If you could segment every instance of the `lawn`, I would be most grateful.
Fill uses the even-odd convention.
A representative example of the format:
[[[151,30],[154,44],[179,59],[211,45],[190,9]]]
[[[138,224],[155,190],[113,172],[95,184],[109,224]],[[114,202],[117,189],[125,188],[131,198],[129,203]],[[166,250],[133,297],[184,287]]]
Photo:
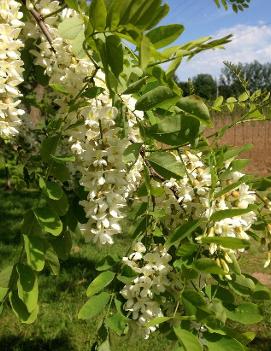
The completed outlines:
[[[24,325],[18,322],[10,309],[6,308],[0,318],[0,351],[82,351],[91,350],[97,329],[98,321],[81,321],[77,319],[77,313],[80,307],[86,300],[85,291],[93,276],[95,264],[102,256],[109,252],[121,254],[125,252],[125,246],[119,242],[111,248],[100,250],[90,244],[84,243],[83,239],[75,238],[70,258],[62,262],[60,275],[56,277],[50,275],[47,270],[40,275],[40,311],[38,320],[32,325]],[[36,199],[36,193],[29,191],[7,191],[2,188],[0,192],[0,216],[1,220],[0,233],[0,269],[14,261],[19,253],[20,234],[19,233],[20,221],[25,210],[35,205]],[[151,336],[149,340],[143,341],[142,337],[135,331],[130,331],[125,338],[111,337],[112,351],[170,351],[173,347],[157,333]],[[265,321],[256,327],[259,335],[250,349],[257,351],[271,351],[271,303],[260,305],[265,314]],[[242,265],[250,273],[263,271],[262,265],[263,259],[255,247],[242,258]]]

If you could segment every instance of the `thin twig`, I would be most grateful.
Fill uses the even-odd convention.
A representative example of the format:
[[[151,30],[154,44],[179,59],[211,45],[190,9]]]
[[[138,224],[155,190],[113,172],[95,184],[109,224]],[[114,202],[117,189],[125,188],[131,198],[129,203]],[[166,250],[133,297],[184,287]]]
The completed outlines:
[[[53,52],[56,53],[56,51],[53,46],[53,40],[46,24],[43,17],[37,10],[33,8],[34,9],[28,9],[28,10],[34,18],[40,28],[42,32],[45,36],[50,45]],[[25,5],[26,7],[26,0],[21,0],[24,6]]]
[[[53,16],[56,15],[64,10],[64,9],[68,6],[64,5],[62,7],[55,11],[48,14],[44,16],[43,15],[43,20],[45,20],[45,19]]]

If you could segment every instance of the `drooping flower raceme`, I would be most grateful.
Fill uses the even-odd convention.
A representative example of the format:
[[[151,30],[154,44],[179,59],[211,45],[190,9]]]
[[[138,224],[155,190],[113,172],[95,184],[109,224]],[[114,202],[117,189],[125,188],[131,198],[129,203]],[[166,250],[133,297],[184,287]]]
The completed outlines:
[[[212,177],[209,167],[205,164],[201,153],[194,154],[191,150],[185,149],[181,156],[186,169],[186,174],[182,179],[178,180],[173,179],[164,182],[164,186],[168,189],[175,188],[178,195],[178,206],[182,207],[177,210],[177,203],[175,206],[175,213],[174,220],[175,226],[180,225],[188,217],[194,219],[205,218],[209,220],[212,214],[219,210],[238,209],[246,210],[256,201],[256,197],[255,192],[251,190],[247,184],[240,182],[244,174],[238,171],[231,170],[231,162],[225,162],[221,177],[217,179],[214,189],[212,187]],[[204,235],[196,238],[200,243],[203,236],[211,237],[215,236],[222,237],[230,237],[249,240],[249,236],[247,232],[256,219],[255,213],[251,210],[239,215],[217,221],[206,231]],[[232,263],[230,256],[234,251],[212,242],[209,246],[209,253],[223,269],[228,274],[229,268],[227,263]],[[167,204],[163,207],[170,208],[176,200],[169,189],[165,197]],[[227,185],[231,189],[227,192],[223,192]],[[236,186],[232,185],[236,183]]]
[[[103,244],[113,244],[113,235],[121,233],[120,221],[123,217],[122,209],[126,206],[127,200],[131,193],[136,189],[141,177],[140,173],[142,165],[140,159],[129,171],[123,160],[123,152],[129,144],[129,139],[137,140],[139,134],[136,127],[135,117],[131,110],[135,104],[135,100],[128,96],[124,97],[123,101],[127,103],[128,137],[122,137],[116,122],[117,109],[112,104],[105,82],[104,74],[100,71],[96,72],[93,63],[85,56],[79,58],[75,55],[71,44],[60,36],[58,26],[62,19],[68,17],[78,18],[78,14],[72,10],[68,12],[64,10],[57,16],[48,17],[45,19],[48,30],[52,38],[53,51],[50,44],[44,37],[38,45],[36,50],[31,51],[36,57],[35,64],[42,66],[49,77],[51,86],[57,85],[64,88],[66,94],[53,93],[54,102],[59,106],[57,116],[71,124],[77,122],[79,118],[84,120],[82,124],[69,130],[68,134],[72,152],[76,155],[76,165],[81,174],[80,183],[88,193],[87,199],[81,202],[85,210],[88,221],[81,228],[88,240]],[[78,97],[90,77],[103,91],[95,100],[87,97]],[[36,4],[37,9],[44,15],[53,12],[61,7],[57,1],[51,2],[44,0]],[[70,101],[77,97],[78,107],[72,111],[69,109]],[[32,25],[32,32],[36,31],[36,23],[28,24],[29,31]],[[138,118],[142,118],[142,113],[138,112]]]
[[[4,138],[8,138],[17,134],[18,132],[18,127],[21,122],[20,118],[25,112],[19,107],[20,103],[20,97],[21,95],[18,86],[23,80],[22,76],[23,68],[23,63],[20,56],[20,50],[23,45],[22,41],[18,39],[23,23],[21,20],[23,15],[20,11],[20,3],[13,0],[1,0],[0,5],[0,137]]]
[[[161,302],[159,302],[159,296],[166,291],[167,288],[170,284],[169,273],[171,272],[172,268],[169,263],[172,258],[163,246],[155,245],[148,253],[145,246],[141,242],[137,242],[133,248],[134,252],[129,255],[129,257],[124,257],[122,261],[136,272],[137,276],[130,284],[125,285],[121,292],[122,296],[127,300],[124,305],[125,310],[132,314],[132,319],[137,321],[143,328],[147,322],[157,317],[162,317],[163,313],[161,307]],[[158,326],[151,326],[147,328],[145,326],[145,338],[148,338],[150,333],[156,330]]]

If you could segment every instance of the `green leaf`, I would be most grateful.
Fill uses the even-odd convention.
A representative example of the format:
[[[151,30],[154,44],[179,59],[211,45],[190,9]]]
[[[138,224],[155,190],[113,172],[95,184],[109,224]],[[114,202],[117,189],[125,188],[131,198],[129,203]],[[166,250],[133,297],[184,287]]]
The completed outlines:
[[[252,183],[253,190],[254,189],[260,191],[265,191],[271,187],[271,177],[259,177],[261,178],[256,178]]]
[[[38,312],[38,305],[36,308],[31,314],[28,311],[25,305],[22,300],[18,297],[17,291],[12,291],[9,295],[9,299],[12,309],[17,317],[18,318],[19,318],[22,323],[27,324],[31,324],[36,320]]]
[[[214,102],[212,107],[217,110],[220,111],[220,108],[224,100],[224,97],[222,96],[218,96]]]
[[[96,264],[96,267],[95,267],[97,271],[105,271],[110,269],[119,261],[119,257],[111,256],[112,255],[108,255],[104,257]]]
[[[255,285],[252,279],[248,278],[243,275],[237,275],[233,277],[232,281],[229,281],[228,283],[230,287],[233,291],[239,295],[244,296],[250,296],[254,293],[255,289]]]
[[[95,86],[88,88],[83,92],[82,96],[92,99],[96,97],[101,94],[104,90],[103,88]],[[84,123],[84,120],[83,121]]]
[[[174,327],[174,331],[178,339],[184,347],[186,351],[202,351],[202,346],[196,336],[190,332],[177,326],[178,327]]]
[[[24,217],[23,222],[21,229],[22,234],[28,235],[29,236],[33,235],[34,236],[41,234],[41,228],[32,210],[31,211],[27,211]]]
[[[204,295],[192,289],[185,289],[182,294],[181,296],[185,311],[186,314],[192,316],[192,315],[196,315],[198,309],[201,307],[205,306],[206,304],[203,297]]]
[[[141,88],[145,85],[147,78],[148,77],[144,77],[136,81],[129,85],[127,89],[122,93],[124,94],[131,94],[139,92]]]
[[[46,252],[45,259],[49,266],[53,275],[57,276],[59,273],[60,269],[60,265],[58,257],[55,252],[52,248],[48,248]]]
[[[162,108],[167,109],[172,105],[179,100],[179,97],[169,88],[165,86],[158,86],[145,94],[139,98],[136,104],[135,109],[145,111],[155,108]]]
[[[108,328],[109,328],[118,335],[120,336],[125,333],[124,332],[127,325],[127,320],[121,313],[117,312],[116,313],[106,319],[105,323]]]
[[[175,146],[185,144],[189,142],[193,143],[197,136],[199,132],[200,123],[197,119],[189,117],[178,115],[172,115],[160,117],[156,118],[157,123],[150,127],[145,129],[147,134],[153,138],[163,143],[168,145]]]
[[[202,243],[210,244],[211,243],[215,243],[224,247],[225,248],[236,249],[247,248],[250,246],[250,242],[247,240],[238,238],[230,237],[220,237],[214,236],[216,237],[203,237],[201,240]]]
[[[61,199],[64,194],[64,193],[60,185],[54,182],[48,181],[45,182],[43,178],[41,176],[39,180],[39,185],[41,189],[42,189],[44,193],[48,198],[53,200],[57,200]]]
[[[123,70],[123,47],[120,38],[114,35],[109,35],[111,36],[106,37],[106,49],[107,53],[108,63],[112,71],[117,78],[120,75]]]
[[[47,232],[55,236],[56,236],[60,235],[63,229],[63,225],[60,219],[57,214],[48,207],[42,207],[44,208],[39,208],[33,211],[39,223],[45,232]]]
[[[110,294],[105,292],[103,292],[98,295],[92,296],[82,307],[79,312],[78,317],[79,319],[83,319],[85,320],[90,319],[94,317],[103,311],[105,307],[108,303],[110,298]]]
[[[189,115],[197,119],[203,124],[210,126],[212,123],[210,117],[209,111],[207,107],[201,98],[197,96],[188,96],[180,99],[177,104],[178,107]]]
[[[44,267],[45,263],[45,244],[44,240],[37,236],[29,236],[23,235],[24,240],[24,244],[27,258],[27,262],[30,267],[37,271],[42,271]]]
[[[48,199],[47,202],[50,208],[60,216],[63,216],[68,212],[69,208],[69,204],[67,196],[64,192],[63,195],[59,200],[52,200]]]
[[[9,288],[11,280],[13,269],[14,266],[13,265],[9,265],[3,269],[0,273],[0,287],[3,288]]]
[[[251,144],[246,144],[241,147],[238,147],[232,148],[224,152],[223,159],[224,157],[224,161],[232,158],[237,156],[241,153],[246,152],[252,149],[253,147],[253,145]]]
[[[50,171],[50,175],[54,176],[54,177],[62,182],[66,181],[70,179],[70,173],[68,167],[64,164],[58,162],[60,161],[54,161],[52,157],[51,158],[53,162],[51,165]]]
[[[97,351],[111,351],[110,342],[109,344],[109,340],[108,338],[98,347]]]
[[[131,164],[133,165],[137,160],[139,156],[142,145],[142,143],[135,143],[131,144],[124,150],[123,155],[123,159],[126,164]]]
[[[50,242],[53,248],[57,255],[60,259],[65,260],[69,257],[72,246],[72,238],[70,232],[66,230],[60,235],[56,237],[52,236],[51,238],[50,236]]]
[[[18,273],[19,278],[17,282],[18,291],[18,295],[19,297],[24,303],[29,313],[33,312],[37,307],[38,299],[38,282],[36,274],[29,266],[22,264],[18,264],[16,268]]]
[[[153,319],[146,323],[145,326],[147,328],[149,327],[158,325],[163,323],[173,318],[174,317],[157,317]]]
[[[154,27],[169,13],[170,9],[169,5],[167,4],[163,4],[163,5],[156,9],[156,13],[154,17],[152,19],[147,28],[148,29],[150,29]]]
[[[65,39],[72,40],[76,39],[81,32],[84,31],[84,23],[81,17],[77,16],[75,17],[70,17],[65,19],[59,24],[58,29],[60,36]]]
[[[226,218],[231,218],[233,217],[242,215],[255,210],[255,206],[251,205],[250,205],[245,209],[241,209],[235,208],[237,209],[231,209],[221,210],[216,212],[211,215],[210,220],[215,222],[218,221],[222,220]]]
[[[238,98],[238,101],[241,102],[247,101],[249,98],[249,94],[246,92],[242,93]]]
[[[205,335],[206,341],[206,343],[208,347],[208,351],[245,351],[245,349],[241,343],[240,343],[235,339],[231,338],[227,336],[222,336],[218,334],[208,334],[210,335]]]
[[[147,37],[143,35],[140,44],[139,51],[140,63],[140,67],[143,69],[145,69],[149,63],[152,57],[152,45],[150,41]]]
[[[230,184],[224,188],[220,191],[214,194],[214,197],[215,199],[222,196],[222,195],[226,194],[231,191],[238,187],[240,185],[244,183],[250,182],[253,178],[252,176],[246,175],[244,176],[242,176],[237,182]]]
[[[146,36],[148,37],[156,49],[158,49],[166,46],[170,44],[176,40],[183,32],[184,30],[184,26],[179,24],[171,24],[169,25],[156,27],[156,28],[148,32]]]
[[[8,293],[9,289],[10,288],[4,288],[0,287],[0,303],[1,303],[3,302],[5,298],[7,293]],[[1,316],[1,312],[0,310],[0,314]]]
[[[170,153],[164,152],[153,152],[147,159],[149,163],[156,172],[161,176],[166,179],[174,178],[176,179],[180,179],[185,173],[184,167],[182,163],[176,159],[176,157]]]
[[[68,7],[77,11],[78,11],[79,7],[78,9],[78,1],[76,0],[64,0],[65,2],[68,6]]]
[[[92,297],[91,296],[96,294],[102,290],[111,283],[115,276],[115,273],[110,271],[105,271],[107,272],[103,272],[94,279],[90,284],[87,289],[86,293],[88,297]]]
[[[225,273],[223,269],[219,266],[217,265],[215,261],[209,258],[201,258],[195,261],[194,261],[193,265],[195,269],[201,272],[212,274],[218,274],[225,275]]]
[[[41,147],[41,156],[43,161],[47,162],[51,159],[51,155],[54,154],[57,148],[57,145],[60,137],[57,135],[52,136],[48,137],[42,142]]]
[[[167,76],[167,77],[171,78],[174,77],[174,74],[180,65],[183,59],[183,58],[184,57],[180,56],[175,59],[171,61],[168,67],[166,72]]]
[[[62,85],[57,83],[50,83],[49,86],[50,87],[56,92],[59,93],[63,93],[61,94],[67,95],[69,94],[66,89],[65,86]]]
[[[203,223],[202,220],[192,220],[194,221],[190,221],[176,228],[169,236],[165,244],[166,247],[168,248],[180,241],[184,239],[191,234]]]
[[[92,24],[94,31],[102,31],[105,29],[106,25],[107,11],[106,7],[105,2],[104,0],[92,0],[91,2],[89,14],[89,19],[91,24]]]
[[[251,278],[255,284],[255,287],[253,295],[252,294],[253,299],[260,300],[271,300],[271,290],[267,287],[259,282],[258,280],[253,277],[251,277]]]
[[[257,305],[252,303],[244,303],[239,305],[233,310],[227,310],[227,317],[230,319],[239,323],[247,325],[259,323],[263,318],[264,317],[260,314],[259,309]]]
[[[197,251],[198,247],[198,245],[193,243],[187,242],[182,244],[181,244],[178,249],[176,253],[177,256],[184,257],[188,257],[192,255],[193,253]]]
[[[60,156],[51,155],[51,158],[58,163],[74,162],[75,162],[75,157],[74,155]]]

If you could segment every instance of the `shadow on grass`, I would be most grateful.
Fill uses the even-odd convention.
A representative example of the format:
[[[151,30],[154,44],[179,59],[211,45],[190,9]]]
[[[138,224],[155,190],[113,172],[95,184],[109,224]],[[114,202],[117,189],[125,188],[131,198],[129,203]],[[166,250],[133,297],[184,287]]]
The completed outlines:
[[[51,340],[44,340],[40,338],[34,338],[29,340],[19,336],[12,335],[0,338],[0,350],[3,351],[74,351],[76,350],[71,344],[68,337],[66,336],[59,337]]]
[[[62,269],[72,274],[73,272],[78,270],[80,272],[86,271],[90,275],[92,271],[94,273],[96,272],[95,267],[96,261],[89,258],[77,256],[70,256],[68,259],[61,262],[61,269]]]
[[[37,201],[37,193],[30,191],[22,191],[18,190],[8,191],[4,189],[0,186],[0,217],[1,221],[0,236],[0,242],[7,244],[18,244],[20,239],[20,224],[26,211],[33,207],[33,206]]]

